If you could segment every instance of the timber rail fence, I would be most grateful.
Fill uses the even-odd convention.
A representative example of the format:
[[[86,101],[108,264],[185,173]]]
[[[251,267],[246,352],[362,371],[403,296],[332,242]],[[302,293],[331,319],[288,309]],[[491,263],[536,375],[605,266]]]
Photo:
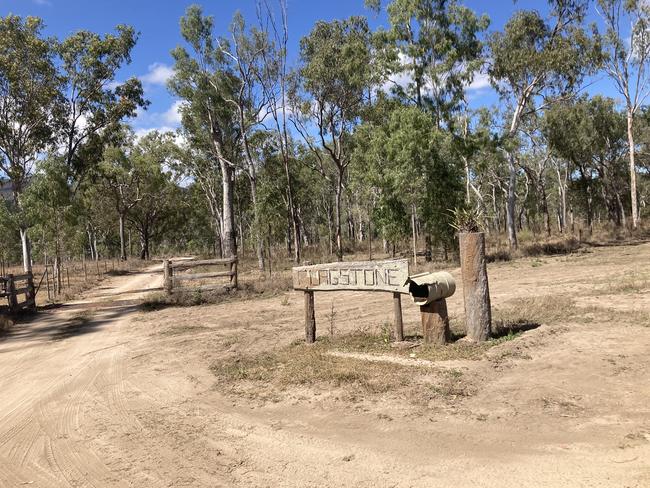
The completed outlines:
[[[0,298],[7,298],[8,302],[8,308],[10,313],[17,313],[24,310],[31,311],[36,311],[36,290],[32,272],[19,275],[9,274],[6,276],[0,276]],[[19,297],[24,295],[24,300],[20,302]]]
[[[176,291],[186,292],[190,291],[207,291],[225,289],[237,289],[238,285],[238,258],[235,256],[230,258],[220,259],[198,260],[186,260],[174,262],[170,260],[163,261],[163,265],[164,287],[166,292],[170,294]],[[180,271],[213,266],[226,266],[230,270],[222,271],[213,271],[198,273],[180,273]],[[204,281],[220,277],[225,277],[229,278],[229,284],[202,284]],[[199,285],[194,287],[186,286],[180,286],[185,282],[191,282],[193,281],[200,281]]]

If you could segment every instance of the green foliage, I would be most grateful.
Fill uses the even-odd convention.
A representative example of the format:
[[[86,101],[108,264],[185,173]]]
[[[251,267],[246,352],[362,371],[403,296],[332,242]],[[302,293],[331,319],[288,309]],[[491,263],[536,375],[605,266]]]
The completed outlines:
[[[56,128],[53,124],[53,118],[57,110],[59,98],[60,78],[55,66],[53,40],[42,38],[43,20],[33,17],[23,18],[11,15],[0,19],[0,172],[4,173],[12,183],[14,188],[14,204],[20,206],[19,195],[23,190],[27,179],[39,154],[48,148],[52,142]]]
[[[136,77],[114,87],[111,86],[119,69],[131,61],[130,55],[137,41],[137,36],[133,28],[118,24],[115,34],[100,35],[87,31],[78,31],[58,44],[57,52],[61,60],[61,71],[60,76],[63,83],[59,116],[57,122],[60,145],[65,148],[65,158],[71,178],[77,183],[84,177],[89,168],[100,162],[96,155],[101,153],[101,147],[118,127],[119,123],[126,118],[135,116],[137,108],[146,106],[140,81]]]
[[[436,127],[430,116],[416,107],[397,106],[387,113],[383,123],[370,123],[362,125],[356,133],[356,146],[354,156],[359,162],[359,171],[352,174],[364,182],[359,184],[371,185],[375,199],[373,214],[385,238],[393,241],[406,236],[409,228],[409,217],[414,208],[419,209],[424,226],[438,242],[448,242],[452,236],[448,226],[450,219],[448,212],[449,204],[458,202],[462,187],[459,172],[454,160],[450,137]]]
[[[488,42],[491,60],[488,71],[496,90],[503,96],[511,99],[513,105],[519,104],[521,108],[526,107],[538,96],[549,98],[566,94],[578,86],[587,74],[592,73],[601,61],[600,45],[597,38],[590,37],[581,25],[585,15],[588,2],[584,0],[549,0],[551,11],[549,19],[543,18],[538,11],[530,10],[517,11],[507,22],[503,31],[491,34]]]
[[[400,75],[405,72],[412,78],[405,86],[397,85],[393,87],[396,94],[432,111],[438,126],[451,120],[451,115],[459,110],[464,100],[464,91],[483,64],[483,45],[479,36],[488,28],[489,20],[487,16],[478,17],[472,10],[455,1],[407,0],[394,0],[386,6],[390,27],[387,31],[379,31],[376,36],[378,44],[385,50],[388,73]],[[380,2],[372,2],[371,7],[378,8]]]

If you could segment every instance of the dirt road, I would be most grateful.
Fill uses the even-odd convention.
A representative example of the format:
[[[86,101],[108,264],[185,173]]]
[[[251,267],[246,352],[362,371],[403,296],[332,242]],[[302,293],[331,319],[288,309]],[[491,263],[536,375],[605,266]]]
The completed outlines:
[[[474,388],[472,395],[427,409],[408,407],[408,399],[391,397],[351,401],[331,392],[298,387],[270,401],[228,395],[217,387],[209,367],[222,357],[276,348],[301,337],[302,297],[292,293],[263,300],[148,312],[138,311],[137,303],[146,291],[160,286],[160,274],[150,272],[113,278],[82,301],[40,314],[33,323],[18,325],[0,341],[0,487],[80,487],[355,486],[362,487],[650,487],[650,280],[614,291],[611,280],[644,270],[641,264],[650,262],[650,245],[596,249],[583,256],[505,263],[489,269],[494,306],[499,307],[516,297],[558,293],[574,295],[581,308],[611,303],[612,309],[635,312],[621,323],[592,312],[593,318],[537,328],[502,346],[503,361],[454,362]],[[353,293],[317,298],[318,322],[324,324],[333,298],[338,330],[345,332],[364,325],[374,326],[391,315],[390,297]],[[405,306],[405,324],[416,328],[418,310],[411,305]],[[450,314],[459,314],[462,308],[461,290],[450,302]]]

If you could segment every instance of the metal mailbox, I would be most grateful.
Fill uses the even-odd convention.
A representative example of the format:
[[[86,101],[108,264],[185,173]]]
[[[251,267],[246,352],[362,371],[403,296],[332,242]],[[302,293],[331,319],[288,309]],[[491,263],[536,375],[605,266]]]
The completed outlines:
[[[408,291],[416,305],[423,306],[442,299],[450,297],[455,293],[456,287],[455,281],[451,274],[447,272],[426,272],[410,276],[403,285],[408,287]]]

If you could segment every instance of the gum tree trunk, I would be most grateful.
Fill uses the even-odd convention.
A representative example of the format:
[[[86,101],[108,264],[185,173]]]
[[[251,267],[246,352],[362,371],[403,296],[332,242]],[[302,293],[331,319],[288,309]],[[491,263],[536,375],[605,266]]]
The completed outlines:
[[[632,228],[636,229],[638,225],[639,217],[638,209],[637,192],[636,170],[635,161],[635,154],[633,130],[633,112],[628,108],[627,115],[627,128],[629,148],[630,181],[631,202],[632,212]]]
[[[28,273],[32,271],[31,256],[31,248],[27,230],[28,229],[20,227],[20,233],[22,248],[23,264],[24,272]]]

